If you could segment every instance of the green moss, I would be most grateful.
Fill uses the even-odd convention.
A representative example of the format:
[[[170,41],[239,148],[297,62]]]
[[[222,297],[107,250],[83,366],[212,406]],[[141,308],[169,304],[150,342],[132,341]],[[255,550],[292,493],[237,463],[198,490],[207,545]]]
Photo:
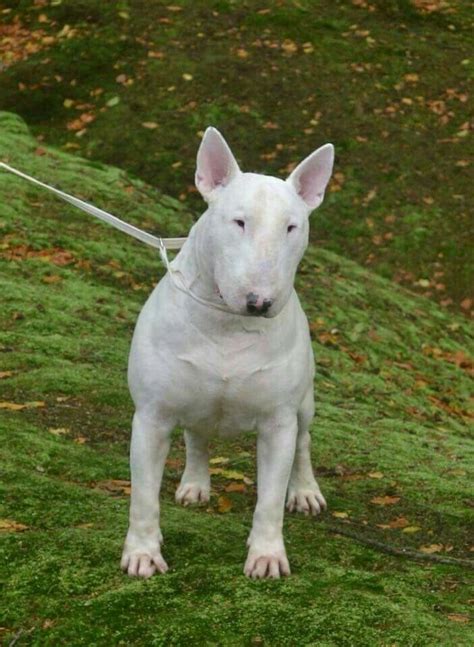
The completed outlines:
[[[314,462],[331,511],[316,521],[287,515],[285,534],[294,576],[281,582],[251,582],[241,574],[255,497],[254,485],[244,493],[228,493],[233,508],[225,515],[217,513],[217,499],[230,481],[216,474],[208,509],[181,509],[173,501],[183,459],[182,439],[177,433],[163,488],[163,527],[169,574],[143,582],[123,577],[118,566],[128,511],[128,497],[103,485],[108,480],[129,478],[127,448],[132,409],[126,386],[126,360],[134,322],[141,306],[162,271],[157,254],[9,174],[0,172],[0,195],[2,308],[0,314],[2,371],[13,371],[1,383],[1,402],[45,402],[43,407],[1,412],[2,456],[1,517],[29,526],[22,532],[2,532],[0,547],[5,582],[1,622],[7,644],[16,635],[24,644],[45,645],[305,645],[334,646],[400,645],[421,646],[473,644],[471,626],[455,620],[468,615],[468,573],[465,568],[393,557],[333,532],[340,524],[364,537],[407,549],[442,543],[441,555],[469,558],[472,535],[472,513],[468,506],[473,473],[473,446],[467,423],[469,387],[466,356],[473,338],[471,325],[330,251],[310,246],[298,274],[298,288],[311,322],[318,367],[316,382],[317,414],[312,430]],[[148,228],[164,234],[186,234],[192,219],[180,204],[113,168],[92,163],[49,148],[35,156],[37,145],[20,118],[0,112],[0,159]],[[249,434],[230,443],[214,442],[213,454],[229,458],[229,467],[254,478],[254,437]],[[399,516],[421,529],[413,534],[381,527]],[[74,259],[66,265],[54,265],[54,251],[68,250]],[[384,495],[401,497],[395,505],[377,506],[370,500]],[[331,516],[330,512],[346,512],[345,521]],[[49,250],[50,260],[37,256]]]

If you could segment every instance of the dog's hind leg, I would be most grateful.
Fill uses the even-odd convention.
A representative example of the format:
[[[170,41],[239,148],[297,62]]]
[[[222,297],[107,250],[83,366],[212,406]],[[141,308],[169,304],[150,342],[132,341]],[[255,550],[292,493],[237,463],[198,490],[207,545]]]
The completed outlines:
[[[298,412],[298,433],[296,443],[295,455],[288,488],[287,507],[290,512],[296,511],[314,515],[319,513],[326,508],[326,502],[315,479],[311,462],[311,439],[309,430],[314,414],[314,402],[312,388],[307,394]]]
[[[186,505],[193,503],[209,502],[210,490],[210,479],[208,463],[209,462],[208,445],[208,439],[194,432],[186,431],[184,433],[186,448],[186,463],[184,472],[182,476],[180,484],[176,492],[176,502]]]
[[[159,496],[164,467],[170,444],[170,435],[173,425],[142,412],[136,411],[133,419],[131,447],[131,472],[132,482],[129,527],[122,555],[121,567],[131,576],[149,577],[157,571],[163,573],[167,571],[168,567],[161,554],[162,532],[161,534],[159,515],[160,511]]]

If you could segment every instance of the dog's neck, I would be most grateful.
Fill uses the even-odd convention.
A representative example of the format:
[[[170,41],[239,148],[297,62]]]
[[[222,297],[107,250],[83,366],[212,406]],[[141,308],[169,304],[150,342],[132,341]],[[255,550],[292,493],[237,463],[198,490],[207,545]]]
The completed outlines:
[[[206,228],[208,224],[206,220],[207,212],[205,212],[193,226],[190,231],[187,239],[181,250],[171,264],[171,268],[174,272],[179,274],[183,284],[194,294],[198,297],[212,304],[218,305],[222,305],[222,300],[219,295],[217,287],[213,278],[212,258],[206,245]]]
[[[209,222],[206,211],[193,226],[186,241],[178,255],[171,263],[171,270],[176,274],[188,293],[187,314],[200,328],[223,332],[227,335],[232,332],[266,332],[272,325],[276,325],[277,318],[250,317],[234,313],[230,311],[225,311],[226,305],[220,296],[214,279],[213,256],[209,249],[207,229]],[[192,297],[189,292],[208,304],[202,303]],[[224,310],[220,309],[224,305]]]

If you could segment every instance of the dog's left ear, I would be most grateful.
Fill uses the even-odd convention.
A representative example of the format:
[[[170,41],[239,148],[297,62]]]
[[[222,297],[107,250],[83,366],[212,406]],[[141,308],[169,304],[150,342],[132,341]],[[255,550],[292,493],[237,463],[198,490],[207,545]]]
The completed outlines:
[[[226,186],[235,177],[240,173],[239,167],[227,143],[218,130],[212,127],[208,127],[205,132],[197,156],[197,165],[195,177],[196,187],[207,202],[210,199],[214,190],[220,187]]]
[[[331,176],[334,160],[334,148],[332,144],[326,144],[315,151],[306,158],[295,168],[286,181],[294,188],[297,193],[311,210],[316,208],[323,202],[325,190]]]

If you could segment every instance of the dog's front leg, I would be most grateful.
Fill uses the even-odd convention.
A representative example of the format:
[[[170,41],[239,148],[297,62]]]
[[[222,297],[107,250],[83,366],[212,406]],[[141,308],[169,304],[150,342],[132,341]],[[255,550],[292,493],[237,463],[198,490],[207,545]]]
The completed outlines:
[[[249,550],[244,572],[248,576],[254,578],[271,577],[275,578],[291,573],[286,554],[282,533],[285,497],[294,456],[297,431],[297,415],[272,419],[260,426],[257,445],[258,485],[258,497],[251,532],[248,541]]]
[[[164,467],[170,444],[171,426],[149,416],[136,412],[133,419],[130,457],[131,463],[131,497],[129,527],[122,555],[121,566],[130,576],[150,577],[157,571],[163,573],[167,571],[168,567],[161,554],[162,536],[159,521],[159,495]]]

